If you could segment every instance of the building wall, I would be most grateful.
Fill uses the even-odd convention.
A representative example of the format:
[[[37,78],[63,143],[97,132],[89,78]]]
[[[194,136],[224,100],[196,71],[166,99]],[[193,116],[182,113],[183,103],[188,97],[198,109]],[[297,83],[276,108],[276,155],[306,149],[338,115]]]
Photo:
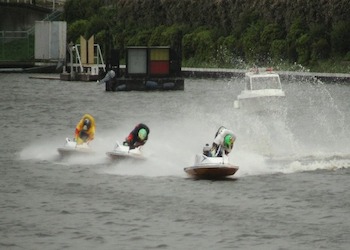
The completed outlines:
[[[28,7],[24,8],[25,7],[6,6],[0,5],[0,30],[9,31],[25,31],[31,28],[35,25],[35,21],[42,20],[49,14],[43,11],[33,9]]]

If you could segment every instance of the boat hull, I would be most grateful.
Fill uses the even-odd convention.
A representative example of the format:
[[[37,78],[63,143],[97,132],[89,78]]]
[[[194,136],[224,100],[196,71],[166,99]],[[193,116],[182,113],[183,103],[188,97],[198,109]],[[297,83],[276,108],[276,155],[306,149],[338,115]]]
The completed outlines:
[[[130,150],[129,147],[130,146],[125,146],[117,141],[114,147],[113,151],[106,152],[106,154],[109,158],[113,160],[132,159],[141,160],[145,159],[141,150],[141,147],[138,147]]]
[[[222,179],[235,174],[238,170],[238,166],[233,165],[228,162],[228,158],[225,154],[221,157],[210,157],[202,154],[200,155],[196,155],[194,165],[189,167],[184,168],[184,171],[191,177],[198,179]]]
[[[90,149],[82,149],[76,148],[78,149],[66,148],[62,147],[57,149],[60,155],[63,156],[80,155],[92,154],[94,152]]]
[[[85,143],[80,145],[77,145],[75,141],[70,139],[71,138],[66,138],[64,146],[57,149],[59,154],[63,157],[63,156],[80,155],[91,154],[95,152]]]
[[[110,159],[115,160],[132,159],[141,160],[145,159],[143,155],[139,155],[135,154],[122,152],[110,151],[111,152],[107,152],[106,154]]]
[[[191,177],[197,179],[222,179],[235,174],[239,168],[236,166],[231,165],[229,166],[193,166],[185,168],[184,171]]]

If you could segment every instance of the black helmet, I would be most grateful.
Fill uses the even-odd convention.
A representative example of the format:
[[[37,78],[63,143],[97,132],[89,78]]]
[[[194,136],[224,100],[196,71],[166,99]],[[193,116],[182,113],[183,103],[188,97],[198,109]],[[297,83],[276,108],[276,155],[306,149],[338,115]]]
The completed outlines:
[[[84,131],[88,130],[91,126],[91,121],[89,119],[85,119],[83,123],[83,130],[86,130]]]

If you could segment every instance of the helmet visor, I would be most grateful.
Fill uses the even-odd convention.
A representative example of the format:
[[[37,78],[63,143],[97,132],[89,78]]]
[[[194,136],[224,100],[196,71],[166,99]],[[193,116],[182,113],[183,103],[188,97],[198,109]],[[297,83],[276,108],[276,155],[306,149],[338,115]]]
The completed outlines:
[[[142,140],[145,140],[147,136],[147,131],[144,129],[140,129],[138,133],[138,137]]]

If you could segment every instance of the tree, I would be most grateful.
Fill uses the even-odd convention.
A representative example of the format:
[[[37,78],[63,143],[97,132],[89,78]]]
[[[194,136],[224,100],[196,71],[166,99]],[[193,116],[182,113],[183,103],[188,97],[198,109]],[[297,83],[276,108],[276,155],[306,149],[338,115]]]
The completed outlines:
[[[350,21],[339,21],[334,24],[332,28],[331,35],[331,41],[332,51],[336,56],[340,56],[345,54],[349,52],[350,50]]]

